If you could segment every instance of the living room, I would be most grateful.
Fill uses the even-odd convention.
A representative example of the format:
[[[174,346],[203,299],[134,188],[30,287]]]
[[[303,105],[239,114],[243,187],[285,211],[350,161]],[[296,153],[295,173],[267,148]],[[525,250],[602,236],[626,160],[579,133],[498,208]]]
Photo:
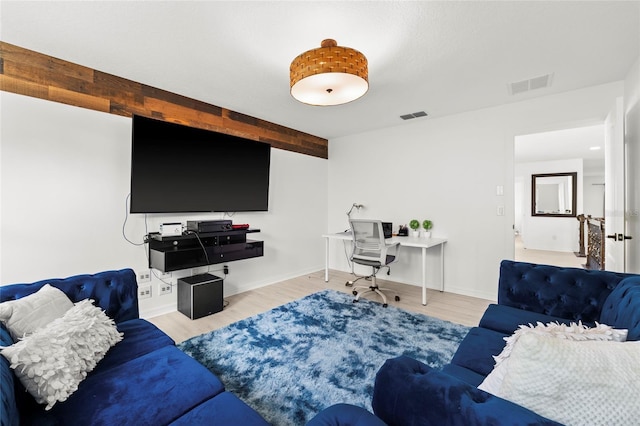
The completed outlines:
[[[430,80],[432,93],[401,85],[394,104],[378,104],[380,86],[392,84],[408,57],[395,57],[394,44],[411,43],[411,30],[427,26],[418,16],[411,19],[411,5],[394,2],[375,4],[294,3],[196,2],[193,10],[179,9],[180,2],[146,3],[2,2],[2,42],[281,125],[328,140],[328,159],[272,147],[268,212],[128,215],[131,159],[131,118],[14,93],[5,79],[0,94],[2,171],[0,285],[123,268],[149,271],[145,234],[157,231],[162,223],[226,218],[261,230],[256,238],[265,242],[264,256],[230,263],[224,286],[225,297],[323,271],[325,258],[323,234],[344,231],[348,226],[346,213],[355,202],[365,206],[352,214],[353,218],[375,218],[393,222],[394,230],[413,219],[432,219],[434,236],[446,238],[444,270],[440,270],[438,253],[427,253],[427,281],[433,290],[442,272],[445,278],[445,292],[496,301],[501,259],[514,259],[514,138],[519,135],[603,122],[618,97],[623,97],[627,127],[636,130],[626,142],[638,147],[640,63],[638,34],[640,15],[637,2],[453,3],[445,14],[446,3],[434,2],[444,22],[457,22],[449,35],[468,24],[474,29],[504,25],[505,30],[477,43],[502,44],[521,27],[523,43],[532,51],[511,62],[508,55],[496,56],[496,48],[478,52],[474,43],[467,58],[458,38],[450,38],[449,53],[440,59],[456,66],[412,70],[413,78]],[[367,54],[370,62],[370,91],[360,100],[341,106],[320,108],[303,105],[292,99],[286,86],[288,67],[294,56],[313,47],[328,36]],[[216,25],[225,18],[238,26],[238,45],[217,43],[212,51],[188,27],[215,30],[200,18],[212,13],[220,7]],[[160,278],[151,276],[152,297],[140,300],[140,316],[148,318],[176,311],[177,292],[159,295]],[[421,281],[420,251],[404,250],[388,279],[417,287]],[[503,90],[505,101],[495,105],[482,100],[468,83],[493,69],[492,63],[501,63],[505,70],[491,90]],[[507,92],[508,83],[554,71],[553,85],[515,98]],[[181,50],[180,44],[197,45],[201,56],[238,58],[238,62],[215,73],[202,68],[192,50]],[[333,242],[329,264],[340,284],[350,268],[341,244]],[[327,28],[326,19],[313,23],[312,35],[301,37],[310,8],[324,18],[334,12],[342,18]],[[405,32],[389,30],[374,32],[390,13],[409,29]],[[455,72],[462,89],[438,88],[444,72]],[[344,22],[366,13],[366,34],[349,29]],[[178,271],[165,279],[175,284],[178,278],[217,268]],[[403,122],[397,116],[424,109],[430,116]],[[283,48],[284,62],[273,65],[269,51]],[[277,99],[284,114],[271,104],[260,105],[263,96]],[[169,56],[155,63],[149,50],[168,52]],[[299,19],[287,34],[278,23],[293,20]],[[192,79],[207,82],[196,88],[181,85]],[[584,79],[568,62],[578,62],[584,69]],[[247,93],[242,90],[242,78],[253,81]],[[421,13],[433,2],[415,2]],[[382,111],[386,121],[366,118]],[[265,77],[281,72],[279,84]],[[639,189],[633,187],[631,200],[637,204]],[[435,97],[447,100],[447,105],[433,105]],[[541,37],[553,28],[553,41]],[[264,85],[264,96],[252,92]],[[503,195],[496,195],[496,187],[503,187]],[[463,41],[472,42],[471,30]],[[412,303],[421,310],[418,297]],[[241,77],[233,81],[234,69]],[[501,206],[505,215],[495,214]]]
[[[567,91],[440,117],[427,117],[371,131],[329,138],[329,158],[325,160],[272,148],[270,207],[267,213],[236,213],[232,221],[261,229],[260,238],[265,241],[265,257],[232,264],[225,285],[225,293],[232,294],[320,270],[324,263],[323,233],[341,231],[349,227],[345,213],[355,201],[366,206],[353,217],[378,218],[393,222],[395,227],[414,218],[434,220],[433,235],[446,237],[445,286],[447,291],[487,299],[495,298],[498,261],[513,257],[513,139],[517,135],[605,119],[615,98],[623,95],[627,104],[637,97],[637,55],[624,62],[630,65],[613,80]],[[131,246],[122,236],[129,185],[131,119],[12,94],[2,93],[3,126],[2,259],[1,280],[2,284],[128,266],[137,271],[148,269],[144,246]],[[20,43],[20,38],[52,39],[44,33],[45,23],[53,13],[68,13],[57,1],[36,12],[26,3],[3,3],[3,41],[59,57],[55,49],[38,49],[36,43]],[[218,219],[225,215],[129,215],[124,233],[131,240],[140,244],[146,232],[156,232],[162,222],[203,218]],[[413,284],[420,283],[419,253],[408,250],[393,271],[393,280]],[[175,294],[141,300],[142,315],[151,316],[175,307]],[[368,185],[359,184],[359,168],[353,164],[379,165],[385,173],[375,173]],[[328,111],[299,105],[284,90],[285,101],[307,114],[317,114],[321,124]],[[439,273],[437,253],[429,253],[428,282],[437,281]],[[333,249],[332,269],[349,271],[345,257]],[[617,31],[618,37],[633,50],[637,40],[625,40],[633,35]],[[576,10],[589,16],[597,15],[597,9],[575,4]],[[76,12],[83,19],[90,17],[92,9],[85,5]],[[356,102],[338,107],[341,115],[358,106]],[[496,207],[505,206],[505,216],[496,216]],[[496,186],[504,186],[504,196],[496,196]],[[416,110],[429,107],[417,105],[404,107]],[[375,97],[373,82],[369,99]],[[536,73],[524,70],[522,77]],[[318,136],[331,135],[331,129]],[[101,131],[88,134],[89,128]]]

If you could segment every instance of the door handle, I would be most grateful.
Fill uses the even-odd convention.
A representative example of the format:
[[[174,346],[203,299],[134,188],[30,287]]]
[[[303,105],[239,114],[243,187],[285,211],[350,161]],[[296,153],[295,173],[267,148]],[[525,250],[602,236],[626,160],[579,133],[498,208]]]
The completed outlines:
[[[606,238],[608,238],[612,239],[616,241],[620,241],[632,239],[632,237],[631,236],[627,236],[623,234],[620,233],[618,234],[607,235]]]

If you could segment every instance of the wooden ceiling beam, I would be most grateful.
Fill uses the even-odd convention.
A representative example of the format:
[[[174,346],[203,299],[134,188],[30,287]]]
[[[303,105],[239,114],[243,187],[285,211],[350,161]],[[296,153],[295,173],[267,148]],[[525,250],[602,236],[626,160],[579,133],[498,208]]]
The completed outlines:
[[[328,155],[328,140],[207,103],[119,77],[0,41],[0,90],[75,106],[130,117],[135,114],[200,128],[236,135],[270,144],[276,148],[327,159]]]

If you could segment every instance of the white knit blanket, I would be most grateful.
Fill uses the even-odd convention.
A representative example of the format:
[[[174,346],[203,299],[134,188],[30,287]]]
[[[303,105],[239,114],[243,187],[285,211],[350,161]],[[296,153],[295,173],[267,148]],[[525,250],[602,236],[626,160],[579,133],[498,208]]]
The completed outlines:
[[[523,332],[513,346],[501,388],[494,394],[530,409],[543,416],[567,425],[638,425],[640,421],[640,342],[623,342],[592,340],[586,341],[568,340],[534,332]]]

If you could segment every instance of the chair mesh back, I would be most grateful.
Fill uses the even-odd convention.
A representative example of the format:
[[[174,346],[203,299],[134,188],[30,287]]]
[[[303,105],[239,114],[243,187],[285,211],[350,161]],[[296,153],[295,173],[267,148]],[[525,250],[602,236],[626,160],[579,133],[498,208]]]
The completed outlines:
[[[358,259],[373,261],[377,261],[384,263],[385,259],[381,259],[384,255],[383,250],[385,243],[384,235],[381,221],[371,220],[352,220],[351,225],[354,239],[352,259],[355,261]]]

